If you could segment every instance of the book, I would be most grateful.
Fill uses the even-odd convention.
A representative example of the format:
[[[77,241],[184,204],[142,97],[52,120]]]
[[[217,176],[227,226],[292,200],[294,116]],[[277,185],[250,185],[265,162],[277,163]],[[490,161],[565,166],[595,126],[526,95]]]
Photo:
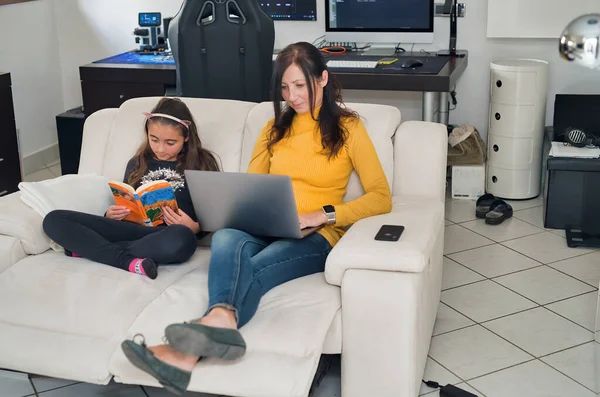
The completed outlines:
[[[169,182],[164,180],[158,180],[141,185],[139,188],[134,190],[133,187],[126,183],[117,181],[109,181],[109,185],[115,200],[116,205],[125,207],[129,209],[130,213],[124,220],[151,227],[157,226],[164,223],[162,216],[163,212],[162,207],[169,207],[178,213],[178,207],[175,195],[175,191]]]

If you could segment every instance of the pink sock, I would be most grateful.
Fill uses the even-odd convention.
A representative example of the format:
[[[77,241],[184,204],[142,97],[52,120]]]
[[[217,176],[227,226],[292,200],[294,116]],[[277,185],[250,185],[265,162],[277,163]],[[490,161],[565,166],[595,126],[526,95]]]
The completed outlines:
[[[81,258],[82,256],[78,254],[72,253],[71,252],[71,256],[77,258]]]
[[[135,258],[137,259],[132,260],[129,266],[129,271],[137,274],[146,276],[146,273],[144,269],[143,264],[144,259],[140,258]]]

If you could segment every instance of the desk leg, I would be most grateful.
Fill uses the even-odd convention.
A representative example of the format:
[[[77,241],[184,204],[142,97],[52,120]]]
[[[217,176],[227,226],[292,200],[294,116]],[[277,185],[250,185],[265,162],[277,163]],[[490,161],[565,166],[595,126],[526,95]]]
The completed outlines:
[[[423,121],[438,122],[436,112],[436,108],[435,103],[440,97],[438,92],[423,92],[423,98],[422,117]]]
[[[444,125],[448,125],[449,119],[449,93],[445,92],[441,92],[443,93],[440,93],[439,112],[439,123],[443,124]]]

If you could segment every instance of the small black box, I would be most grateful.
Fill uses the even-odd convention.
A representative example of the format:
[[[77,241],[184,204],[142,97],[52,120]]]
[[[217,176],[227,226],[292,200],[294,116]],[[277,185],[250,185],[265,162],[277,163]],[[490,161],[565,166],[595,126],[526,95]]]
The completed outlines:
[[[58,140],[62,174],[76,174],[78,171],[82,143],[83,129],[85,118],[82,107],[78,107],[56,116]]]

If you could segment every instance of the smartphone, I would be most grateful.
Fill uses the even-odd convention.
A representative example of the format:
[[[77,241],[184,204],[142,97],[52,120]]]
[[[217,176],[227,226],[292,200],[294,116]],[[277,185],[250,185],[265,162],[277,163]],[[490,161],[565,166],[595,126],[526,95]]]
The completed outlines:
[[[399,225],[383,225],[375,236],[375,240],[382,241],[398,241],[403,232],[406,227]]]
[[[394,58],[388,57],[390,58],[383,58],[379,60],[378,59],[378,64],[385,65],[387,65],[395,63],[397,60],[398,62],[398,58]]]

